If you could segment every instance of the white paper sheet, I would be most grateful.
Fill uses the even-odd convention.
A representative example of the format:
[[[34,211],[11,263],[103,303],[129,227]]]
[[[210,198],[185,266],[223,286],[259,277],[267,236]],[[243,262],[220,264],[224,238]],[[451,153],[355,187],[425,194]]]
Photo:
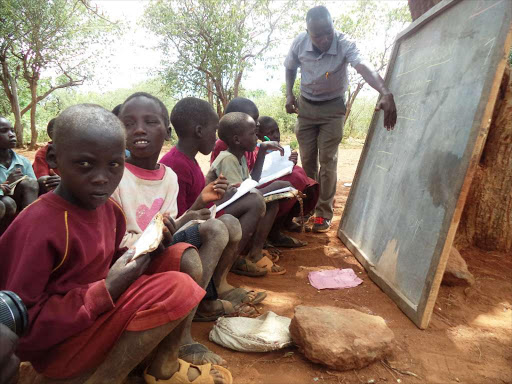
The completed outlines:
[[[250,190],[258,185],[258,182],[252,179],[245,179],[237,189],[235,193],[230,199],[223,203],[218,206],[217,207],[217,211],[220,211],[249,192]]]
[[[270,153],[266,154],[263,166],[262,171],[261,177],[258,185],[261,185],[273,180],[277,179],[292,172],[294,166],[293,162],[289,160],[291,154],[291,150],[290,146],[283,146],[284,150],[284,154],[282,157],[279,151],[274,151]]]
[[[272,195],[286,192],[291,191],[295,191],[296,189],[292,187],[285,187],[283,188],[268,192],[263,195],[264,197]]]

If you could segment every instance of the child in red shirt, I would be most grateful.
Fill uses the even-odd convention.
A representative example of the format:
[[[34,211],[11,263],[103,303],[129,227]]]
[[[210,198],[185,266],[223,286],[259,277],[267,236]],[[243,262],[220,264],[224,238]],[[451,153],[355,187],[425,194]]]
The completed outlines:
[[[58,185],[60,181],[59,170],[50,168],[50,167],[46,159],[46,155],[49,147],[52,143],[53,131],[55,121],[55,117],[49,121],[47,128],[47,133],[50,139],[50,141],[43,147],[42,147],[36,152],[33,164],[32,165],[33,169],[38,181],[39,187],[39,194],[43,194],[51,190],[54,190]]]
[[[189,97],[181,100],[175,105],[171,113],[171,122],[178,137],[178,144],[161,158],[160,162],[172,168],[178,177],[179,188],[178,199],[178,216],[190,208],[206,184],[205,178],[199,165],[195,159],[198,152],[207,155],[211,152],[215,142],[219,120],[218,116],[208,102],[197,98]],[[242,235],[237,252],[239,254],[246,248],[257,230],[260,219],[265,211],[265,204],[262,196],[258,193],[248,193],[219,213],[226,213],[232,215],[239,220],[242,230]],[[229,300],[234,297],[244,302],[259,303],[265,296],[263,292],[258,293],[231,286],[224,275],[217,277],[216,286],[219,294],[219,298]],[[230,271],[238,274],[256,277],[267,275],[267,269],[259,267],[246,258],[239,258]],[[229,199],[235,191],[234,187],[227,192],[223,200]],[[218,200],[217,205],[223,202]]]
[[[178,349],[183,330],[181,324],[204,295],[204,291],[187,275],[166,269],[166,260],[176,252],[182,252],[190,246],[177,244],[160,253],[146,254],[132,262],[133,251],[121,252],[118,246],[125,232],[124,212],[109,198],[121,180],[124,168],[124,128],[115,116],[99,106],[84,103],[67,109],[56,119],[54,141],[47,152],[49,165],[60,170],[61,182],[54,192],[47,193],[23,211],[0,239],[0,288],[17,292],[28,307],[30,324],[27,334],[19,340],[18,353],[21,359],[30,361],[39,373],[54,379],[75,378],[97,382],[121,383],[132,369],[155,349],[156,355],[145,372],[146,382],[151,383],[158,379],[163,383],[177,382],[178,377],[187,376],[191,380],[199,376],[201,370],[207,370],[216,384],[231,383],[230,373],[220,367],[203,366],[197,368],[177,359]],[[167,219],[162,246],[172,243],[172,225]]]

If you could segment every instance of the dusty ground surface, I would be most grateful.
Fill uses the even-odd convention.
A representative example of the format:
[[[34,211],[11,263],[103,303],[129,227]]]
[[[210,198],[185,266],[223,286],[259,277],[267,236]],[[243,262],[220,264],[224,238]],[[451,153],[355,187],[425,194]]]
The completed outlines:
[[[231,351],[210,342],[207,337],[213,323],[196,323],[192,330],[195,338],[226,359],[237,384],[250,384],[381,383],[512,383],[512,255],[484,252],[477,249],[460,250],[477,282],[472,288],[456,287],[441,287],[430,325],[427,330],[419,330],[377,286],[370,280],[362,267],[336,236],[338,225],[350,190],[342,184],[352,181],[362,148],[341,149],[338,164],[339,179],[335,205],[335,215],[332,230],[326,234],[301,234],[297,237],[310,243],[305,248],[290,251],[284,250],[279,264],[288,270],[286,275],[261,278],[252,278],[230,275],[230,280],[233,284],[254,289],[267,291],[268,297],[259,307],[262,312],[271,310],[280,315],[292,317],[295,305],[329,305],[342,308],[350,308],[383,317],[396,336],[394,352],[388,363],[395,369],[391,369],[379,362],[358,371],[335,372],[320,365],[310,363],[295,347],[271,353],[251,354]],[[308,284],[307,280],[295,277],[299,266],[322,266],[326,265],[353,269],[365,281],[356,288],[337,291],[331,290],[318,291]],[[203,158],[199,161],[205,171],[208,165],[207,159]],[[21,151],[23,155],[32,158],[34,153]],[[138,383],[143,381],[133,377],[128,381]]]

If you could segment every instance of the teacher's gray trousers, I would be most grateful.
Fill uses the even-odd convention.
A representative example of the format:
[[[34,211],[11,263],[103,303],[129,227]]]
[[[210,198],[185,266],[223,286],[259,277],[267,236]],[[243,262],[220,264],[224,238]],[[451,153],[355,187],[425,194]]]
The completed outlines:
[[[333,216],[333,202],[336,190],[338,149],[343,135],[343,128],[345,116],[345,106],[342,98],[320,104],[313,104],[300,97],[298,118],[295,131],[299,145],[302,166],[306,174],[317,181],[320,185],[320,194],[314,215],[330,220]]]

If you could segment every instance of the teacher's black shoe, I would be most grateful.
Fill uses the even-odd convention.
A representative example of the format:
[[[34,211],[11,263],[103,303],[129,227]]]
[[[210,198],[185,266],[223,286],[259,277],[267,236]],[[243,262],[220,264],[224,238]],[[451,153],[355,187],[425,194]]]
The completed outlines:
[[[320,217],[315,217],[314,219],[314,223],[312,228],[312,232],[319,233],[321,233],[328,232],[330,228],[331,224],[331,220]]]

